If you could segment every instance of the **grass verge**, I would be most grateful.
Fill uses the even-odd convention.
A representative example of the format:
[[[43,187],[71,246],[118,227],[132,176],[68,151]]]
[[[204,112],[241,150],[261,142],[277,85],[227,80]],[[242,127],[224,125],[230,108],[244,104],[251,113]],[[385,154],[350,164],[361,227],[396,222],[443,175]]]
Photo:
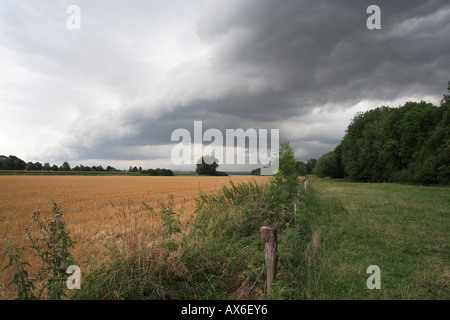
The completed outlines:
[[[450,198],[448,196],[449,187],[430,187],[395,184],[375,184],[347,183],[329,180],[316,180],[306,192],[300,206],[301,214],[297,228],[284,242],[285,250],[291,260],[284,260],[284,267],[280,272],[273,298],[282,299],[387,299],[391,300],[438,299],[446,299],[450,298],[448,261],[450,257],[448,248],[450,228],[449,219]],[[371,274],[366,272],[370,265],[377,265],[381,271],[381,289],[368,289],[366,282]]]

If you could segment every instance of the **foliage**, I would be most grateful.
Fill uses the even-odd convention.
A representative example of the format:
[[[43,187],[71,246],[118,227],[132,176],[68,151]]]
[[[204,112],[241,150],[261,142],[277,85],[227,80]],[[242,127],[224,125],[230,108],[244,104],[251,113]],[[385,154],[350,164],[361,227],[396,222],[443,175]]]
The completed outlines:
[[[260,176],[261,174],[261,168],[255,168],[257,169],[253,169],[251,172],[251,176],[252,175]]]
[[[174,174],[172,170],[168,169],[162,169],[158,168],[156,169],[152,169],[144,170],[141,172],[143,175],[156,176],[173,176]]]
[[[26,169],[27,164],[21,159],[13,155],[11,155],[7,157],[1,154],[0,159],[0,170],[22,170]]]
[[[31,243],[31,247],[42,261],[42,265],[38,276],[44,275],[46,280],[44,285],[39,295],[40,298],[45,290],[49,300],[59,300],[66,296],[65,292],[67,276],[66,271],[69,266],[74,264],[74,260],[70,253],[70,249],[74,247],[74,242],[70,237],[63,216],[63,212],[60,206],[54,201],[51,209],[51,218],[43,219],[39,208],[33,214],[33,220],[37,225],[40,236],[34,239],[31,234],[32,230],[28,230],[28,237]]]
[[[339,178],[343,177],[342,174],[342,170],[338,162],[338,156],[336,152],[330,152],[326,154],[319,158],[314,169],[312,173],[320,177],[324,177]]]
[[[301,161],[298,161],[296,164],[296,169],[299,176],[306,176],[307,174],[307,168],[305,163]]]
[[[424,101],[418,102],[408,102],[398,108],[381,107],[362,113],[357,114],[347,128],[345,136],[335,150],[322,156],[318,161],[319,167],[315,170],[315,174],[322,177],[327,176],[335,178],[344,176],[356,181],[368,181],[372,182],[393,181],[432,184],[438,183],[445,184],[450,183],[450,112],[449,99],[446,95],[438,107]]]
[[[9,264],[1,271],[3,271],[9,268],[13,268],[13,280],[8,284],[8,288],[11,285],[15,285],[17,289],[18,295],[17,300],[34,300],[38,298],[34,294],[35,287],[33,283],[29,278],[27,268],[31,266],[28,262],[24,261],[20,253],[21,250],[12,245],[8,245],[3,255],[3,258],[9,258]]]
[[[212,156],[204,156],[200,159],[199,159],[196,165],[196,172],[198,175],[219,176],[227,176],[228,174],[224,172],[217,171],[218,166],[219,167],[218,163],[218,159]]]
[[[306,174],[312,174],[313,171],[317,161],[316,159],[309,159],[305,165],[306,167]]]
[[[171,250],[176,248],[176,242],[174,238],[179,236],[181,232],[181,225],[180,218],[183,213],[183,207],[179,212],[175,212],[173,194],[170,194],[168,203],[167,204],[161,201],[158,202],[160,209],[160,220],[161,218],[163,232],[162,233],[164,244],[165,247]],[[156,215],[154,208],[150,206],[144,202],[142,202],[145,208],[150,211],[152,215]]]
[[[284,142],[280,144],[279,155],[279,168],[278,172],[274,175],[271,181],[271,198],[274,199],[276,198],[278,202],[285,204],[291,204],[294,200],[300,185],[300,182],[298,178],[297,163],[294,153],[291,146],[289,142]]]

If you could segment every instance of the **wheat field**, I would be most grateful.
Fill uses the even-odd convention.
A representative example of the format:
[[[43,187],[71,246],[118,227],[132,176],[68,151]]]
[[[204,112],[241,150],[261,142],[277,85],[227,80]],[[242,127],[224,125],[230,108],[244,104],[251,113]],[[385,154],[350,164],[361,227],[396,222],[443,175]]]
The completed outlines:
[[[223,186],[230,185],[230,181],[236,184],[244,182],[268,183],[268,177],[254,176],[240,176],[218,177],[191,176],[155,177],[143,176],[23,176],[0,176],[0,252],[3,253],[9,243],[23,249],[23,256],[32,266],[29,270],[30,276],[38,274],[40,263],[39,258],[34,256],[27,238],[27,228],[35,232],[32,217],[33,212],[40,208],[41,216],[50,216],[52,200],[61,204],[64,215],[71,237],[76,240],[76,246],[71,252],[81,270],[86,271],[102,262],[108,255],[112,247],[126,255],[143,250],[153,250],[157,252],[160,239],[161,225],[158,216],[158,202],[167,202],[172,195],[176,210],[181,213],[180,220],[185,229],[194,217],[195,198],[201,193],[210,193],[219,192]],[[0,299],[14,299],[14,288],[7,287],[13,274],[7,270],[0,274]],[[142,201],[156,209],[154,215],[143,206]],[[1,269],[8,263],[2,259]]]

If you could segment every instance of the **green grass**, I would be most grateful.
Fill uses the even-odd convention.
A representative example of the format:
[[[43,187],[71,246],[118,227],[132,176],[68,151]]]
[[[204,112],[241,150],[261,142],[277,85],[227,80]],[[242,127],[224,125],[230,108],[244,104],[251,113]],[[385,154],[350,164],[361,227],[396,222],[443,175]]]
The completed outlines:
[[[163,260],[154,257],[152,251],[140,252],[128,257],[112,252],[110,261],[96,268],[92,273],[83,275],[82,290],[74,293],[73,299],[183,299],[204,300],[225,299],[344,300],[412,300],[416,299],[443,300],[450,298],[448,265],[450,254],[448,249],[450,200],[448,187],[429,187],[398,184],[372,184],[352,183],[315,178],[300,198],[295,225],[291,223],[291,206],[278,188],[246,184],[224,188],[220,194],[199,196],[196,210],[196,220],[182,236],[176,228],[178,216],[169,203],[165,208],[165,236],[162,244]],[[259,230],[262,225],[277,226],[279,256],[277,276],[271,295],[265,295],[265,273],[259,278],[264,258],[264,249]],[[370,275],[366,271],[373,264],[381,269],[381,289],[368,289],[366,282]]]
[[[301,216],[297,229],[284,244],[291,257],[283,270],[273,298],[285,299],[450,299],[449,286],[450,274],[448,268],[450,255],[448,246],[450,231],[449,217],[450,209],[450,189],[446,187],[430,187],[395,184],[372,184],[350,183],[327,180],[317,180],[312,183],[303,198],[301,208]],[[366,272],[369,265],[377,265],[381,270],[381,289],[368,290],[366,281],[369,276]]]

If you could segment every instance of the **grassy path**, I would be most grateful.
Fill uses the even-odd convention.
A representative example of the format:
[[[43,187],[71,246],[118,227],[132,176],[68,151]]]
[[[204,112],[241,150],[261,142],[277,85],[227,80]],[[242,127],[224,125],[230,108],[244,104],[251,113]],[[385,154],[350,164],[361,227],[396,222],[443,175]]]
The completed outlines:
[[[312,184],[312,197],[304,204],[309,208],[311,239],[308,247],[316,251],[316,266],[314,270],[317,287],[313,290],[313,298],[345,299],[450,299],[449,287],[450,275],[449,268],[450,254],[448,245],[450,233],[450,189],[446,187],[429,187],[392,184],[371,184],[349,183],[326,180],[320,180]],[[378,265],[381,271],[381,290],[368,290],[366,283],[367,279],[371,274],[365,273],[369,265]]]

